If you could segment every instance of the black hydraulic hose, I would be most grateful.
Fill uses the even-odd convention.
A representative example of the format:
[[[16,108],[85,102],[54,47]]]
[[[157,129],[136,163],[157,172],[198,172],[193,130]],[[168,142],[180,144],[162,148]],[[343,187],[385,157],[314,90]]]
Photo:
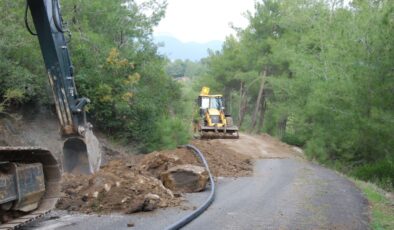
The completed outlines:
[[[52,0],[52,16],[54,23],[54,24],[56,28],[59,32],[64,33],[64,32],[60,23],[59,22],[58,17],[59,17],[61,21],[61,17],[59,8],[59,4],[57,0]]]
[[[28,8],[29,8],[27,0],[26,0],[26,4],[25,9],[24,19],[25,25],[30,34],[34,36],[37,36],[37,33],[34,33],[31,29],[28,22]]]
[[[209,169],[208,164],[206,160],[200,150],[194,146],[190,144],[184,146],[187,147],[185,148],[191,149],[196,156],[199,157],[207,171],[209,175],[211,190],[210,194],[207,200],[198,208],[194,211],[188,215],[182,218],[173,224],[167,227],[166,230],[176,230],[181,228],[195,219],[207,209],[211,204],[214,200],[215,196],[215,186],[214,179]]]

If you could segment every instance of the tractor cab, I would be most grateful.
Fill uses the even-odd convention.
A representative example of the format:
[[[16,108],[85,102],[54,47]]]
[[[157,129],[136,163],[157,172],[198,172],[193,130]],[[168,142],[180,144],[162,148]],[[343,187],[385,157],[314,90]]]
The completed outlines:
[[[218,112],[224,109],[224,105],[222,95],[200,95],[198,99],[198,103],[200,106],[200,115],[203,116],[207,110],[217,110]]]
[[[210,96],[208,87],[203,87],[201,91],[197,101],[199,108],[200,121],[199,124],[199,130],[202,135],[203,136],[209,132],[213,132],[217,134],[221,133],[220,135],[216,135],[216,137],[221,138],[230,137],[234,138],[238,138],[238,128],[233,125],[232,119],[230,115],[226,115],[224,105],[223,95],[219,94],[211,95]]]

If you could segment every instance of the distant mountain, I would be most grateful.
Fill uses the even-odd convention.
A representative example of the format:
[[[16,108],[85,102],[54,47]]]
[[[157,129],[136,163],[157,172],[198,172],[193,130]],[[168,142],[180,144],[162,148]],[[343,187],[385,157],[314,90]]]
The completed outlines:
[[[220,50],[223,42],[221,41],[212,41],[205,43],[189,42],[185,43],[173,37],[167,36],[155,36],[153,40],[157,43],[163,44],[165,46],[159,47],[159,53],[167,56],[170,60],[180,59],[184,60],[188,59],[192,61],[197,61],[203,58],[208,56],[207,49],[216,50],[214,51]]]

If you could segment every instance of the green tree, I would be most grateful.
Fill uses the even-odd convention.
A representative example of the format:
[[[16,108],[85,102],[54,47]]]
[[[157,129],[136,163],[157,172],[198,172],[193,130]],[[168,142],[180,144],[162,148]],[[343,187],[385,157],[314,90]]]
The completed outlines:
[[[251,131],[264,131],[277,136],[290,143],[305,147],[308,156],[328,164],[339,165],[345,171],[358,169],[356,174],[383,181],[388,181],[389,188],[394,182],[383,175],[391,175],[393,158],[393,120],[394,98],[392,94],[394,86],[392,66],[393,60],[393,39],[394,10],[392,1],[354,1],[348,6],[342,1],[282,0],[265,0],[256,2],[254,15],[248,13],[249,27],[237,30],[237,37],[229,37],[224,44],[222,50],[211,54],[207,60],[209,69],[206,76],[201,78],[201,82],[212,83],[213,88],[225,92],[226,96],[232,100],[233,113],[238,110],[238,124]]]
[[[166,130],[172,134],[179,131],[177,122],[165,122],[169,120],[177,120],[177,116],[184,112],[178,105],[182,98],[181,87],[166,74],[164,68],[167,61],[157,53],[157,48],[152,39],[153,27],[157,25],[164,15],[167,2],[159,0],[152,0],[137,4],[133,1],[116,0],[114,1],[96,0],[89,1],[72,0],[61,2],[66,33],[66,37],[71,40],[69,45],[73,63],[75,68],[76,82],[80,95],[90,98],[91,102],[88,107],[88,114],[95,125],[107,134],[139,146],[142,151],[147,151],[159,148],[172,147],[177,144],[183,144],[184,139],[175,140],[170,144],[166,141],[161,141],[151,137]],[[30,35],[24,26],[23,18],[25,2],[5,0],[0,2],[0,7],[2,11],[0,23],[0,92],[0,110],[7,110],[6,106],[13,105],[22,106],[27,103],[47,103],[52,95],[48,89],[44,66],[36,37]],[[29,22],[33,26],[31,18],[27,17]],[[168,129],[167,125],[177,128]]]

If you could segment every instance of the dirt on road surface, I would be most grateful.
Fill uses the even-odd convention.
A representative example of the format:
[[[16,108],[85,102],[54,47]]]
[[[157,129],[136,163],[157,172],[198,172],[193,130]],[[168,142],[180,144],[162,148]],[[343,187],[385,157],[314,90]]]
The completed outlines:
[[[215,145],[221,145],[234,151],[239,154],[256,159],[289,158],[304,158],[303,152],[300,148],[286,144],[275,138],[267,134],[255,135],[240,133],[240,138],[235,140],[218,139],[211,142]]]
[[[242,157],[238,159],[253,159],[253,173],[249,176],[236,178],[232,177],[217,177],[217,192],[215,201],[205,213],[183,228],[187,230],[212,229],[212,230],[231,229],[241,230],[246,229],[369,229],[368,204],[360,191],[350,181],[333,171],[311,163],[303,159],[301,150],[282,143],[267,135],[257,136],[242,134],[239,140],[197,140],[193,143],[205,152],[212,168],[219,167],[227,168],[228,176],[238,164],[226,164],[222,166],[216,162],[218,153],[211,156],[209,154],[219,151],[223,154],[222,158],[231,162],[235,159],[230,155],[224,153],[232,152]],[[49,220],[33,225],[38,228],[62,225],[61,229],[65,230],[80,229],[129,229],[126,224],[131,221],[138,230],[157,230],[162,229],[190,213],[191,209],[167,208],[148,213],[137,213],[133,215],[96,215],[82,216],[78,214],[55,214],[59,217],[54,221]],[[203,204],[209,192],[187,195],[188,203],[197,206]],[[151,159],[140,160],[140,162],[153,162],[162,161],[156,154],[148,155]],[[158,172],[149,167],[145,166],[138,170],[149,169],[143,175],[157,175]],[[173,161],[177,159],[172,152],[168,152]],[[246,161],[239,161],[242,166]],[[188,154],[187,160],[192,160]],[[158,164],[160,169],[164,164]],[[184,152],[180,155],[188,153]]]
[[[189,150],[185,148],[179,148],[174,150],[157,151],[146,155],[136,155],[118,154],[115,160],[111,160],[95,175],[83,175],[79,176],[69,175],[64,175],[63,191],[64,195],[58,205],[59,209],[89,213],[108,213],[112,212],[131,213],[142,211],[150,211],[159,207],[177,206],[181,204],[182,200],[181,194],[176,194],[164,187],[160,180],[160,174],[172,167],[185,164],[201,165],[200,160]],[[285,144],[267,135],[255,136],[241,134],[241,138],[236,140],[217,139],[211,140],[193,140],[192,144],[199,148],[208,162],[211,171],[215,177],[238,177],[251,176],[253,172],[253,159],[270,158],[284,158],[302,156],[299,152],[291,146]],[[149,197],[153,195],[159,198],[155,206],[146,206],[152,202]],[[106,147],[107,152],[116,152]]]
[[[253,229],[369,229],[369,215],[368,202],[354,183],[335,172],[307,161],[301,149],[286,144],[268,135],[255,135],[241,134],[239,140],[227,140],[221,139],[215,140],[211,143],[216,146],[221,144],[227,148],[232,149],[240,155],[244,155],[255,159],[253,176],[232,180],[225,178],[219,182],[217,198],[212,206],[199,218],[184,228],[187,229]]]
[[[81,175],[65,174],[62,189],[64,195],[60,200],[57,207],[65,210],[82,212],[87,213],[104,213],[119,212],[128,214],[141,211],[151,211],[158,208],[180,205],[182,198],[182,194],[175,194],[170,190],[164,187],[160,179],[161,174],[172,167],[186,164],[201,165],[200,160],[189,150],[185,148],[177,148],[179,149],[155,152],[145,155],[134,155],[118,154],[115,160],[109,160],[107,164],[101,168],[99,172],[94,175]],[[217,147],[218,142],[194,140],[193,142],[203,153],[209,163],[210,168],[214,176],[218,176],[235,177],[251,175],[253,167],[251,157],[239,154],[223,145]],[[106,151],[113,152],[109,150],[107,146]]]

